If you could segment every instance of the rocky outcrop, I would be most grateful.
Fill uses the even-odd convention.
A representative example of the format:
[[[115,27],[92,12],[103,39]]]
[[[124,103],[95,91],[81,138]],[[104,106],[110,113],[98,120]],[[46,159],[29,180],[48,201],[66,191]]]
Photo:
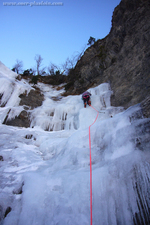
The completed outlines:
[[[30,114],[27,110],[23,110],[19,115],[20,116],[16,116],[14,119],[8,120],[7,121],[7,116],[4,122],[2,123],[4,124],[12,126],[24,127],[28,128],[26,127],[30,127]]]
[[[114,9],[112,20],[112,27],[110,33],[103,39],[98,41],[93,45],[87,49],[82,57],[78,62],[72,74],[71,78],[75,77],[68,89],[68,93],[72,88],[74,93],[79,94],[83,92],[86,88],[92,87],[104,82],[109,82],[113,92],[111,101],[113,106],[122,106],[126,108],[130,106],[141,102],[150,95],[150,24],[150,2],[147,0],[122,0],[118,6]]]
[[[40,90],[41,89],[35,88],[37,89],[32,89],[29,93],[28,95],[24,94],[23,94],[19,96],[21,99],[20,104],[18,105],[23,105],[27,106],[31,109],[41,106],[44,99],[44,97]]]
[[[36,88],[31,90],[28,95],[25,93],[20,95],[19,97],[21,98],[19,106],[24,106],[24,110],[17,116],[13,119],[9,120],[7,120],[8,114],[3,123],[4,124],[13,126],[24,127],[30,127],[30,110],[31,110],[37,107],[41,106],[44,99],[44,97],[40,90]]]

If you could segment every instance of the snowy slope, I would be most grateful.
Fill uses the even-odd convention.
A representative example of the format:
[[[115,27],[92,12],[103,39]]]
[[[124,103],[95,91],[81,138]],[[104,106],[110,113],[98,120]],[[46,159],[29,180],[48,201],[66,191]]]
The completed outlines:
[[[88,126],[94,122],[97,112],[90,107],[83,108],[83,103],[80,96],[75,96],[61,97],[62,89],[58,91],[50,86],[44,85],[39,83],[38,86],[45,95],[45,99],[41,107],[35,108],[31,113],[31,128],[22,128],[12,127],[0,124],[0,156],[4,157],[0,164],[0,225],[86,225],[90,224],[90,185],[89,162],[89,133]],[[92,157],[93,179],[93,225],[119,225],[148,224],[150,203],[149,196],[150,165],[149,140],[149,129],[150,119],[144,119],[139,105],[131,107],[125,111],[120,107],[116,108],[110,105],[110,97],[112,93],[108,84],[102,84],[97,87],[90,89],[92,105],[100,112],[97,121],[91,128]],[[6,88],[3,92],[3,96],[7,94],[7,102],[11,102],[9,107],[14,107],[15,100],[18,99],[19,94],[25,90],[29,91],[31,87],[26,83],[16,81],[14,74],[11,78],[2,73],[4,81],[3,85],[8,85],[7,88],[14,85],[15,87],[9,96]],[[5,106],[0,108],[0,112],[6,115],[8,106],[6,102]],[[18,102],[14,110],[18,110]],[[52,97],[57,97],[57,101]]]

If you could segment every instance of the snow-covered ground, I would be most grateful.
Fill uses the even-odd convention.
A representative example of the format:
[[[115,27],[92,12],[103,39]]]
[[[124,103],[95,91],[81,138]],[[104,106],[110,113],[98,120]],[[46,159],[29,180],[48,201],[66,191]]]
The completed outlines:
[[[33,88],[25,81],[18,81],[15,79],[16,75],[0,63],[0,94],[4,94],[1,98],[0,117],[0,156],[4,157],[0,164],[0,225],[86,225],[90,224],[90,179],[89,156],[89,125],[93,123],[96,117],[97,113],[94,109],[88,106],[85,110],[80,96],[76,96],[60,97],[64,89],[56,90],[51,86],[38,83],[38,86],[46,97],[41,107],[36,108],[31,111],[31,128],[21,128],[4,125],[2,124],[8,112],[12,110],[11,119],[21,112],[23,106],[19,106],[19,95],[24,92],[28,93]],[[126,110],[121,107],[112,107],[110,104],[110,97],[112,93],[108,84],[105,83],[89,90],[92,95],[91,99],[93,107],[97,109],[100,113],[96,122],[91,128],[92,160],[93,186],[93,225],[124,225],[141,224],[148,224],[150,203],[149,197],[150,163],[149,146],[143,143],[140,150],[139,146],[140,135],[144,132],[148,136],[148,132],[143,130],[146,124],[150,123],[150,119],[143,119],[139,104]]]

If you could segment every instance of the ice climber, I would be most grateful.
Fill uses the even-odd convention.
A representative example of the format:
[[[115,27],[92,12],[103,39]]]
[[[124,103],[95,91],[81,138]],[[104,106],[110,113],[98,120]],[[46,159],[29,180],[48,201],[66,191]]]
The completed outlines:
[[[82,99],[84,102],[84,108],[86,108],[87,103],[90,107],[91,105],[91,100],[90,99],[91,93],[87,91],[82,94]]]

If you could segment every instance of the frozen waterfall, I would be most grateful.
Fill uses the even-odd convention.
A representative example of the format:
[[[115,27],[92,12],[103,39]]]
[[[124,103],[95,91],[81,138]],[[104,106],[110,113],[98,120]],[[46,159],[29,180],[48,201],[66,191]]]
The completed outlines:
[[[9,74],[9,77],[4,75],[9,72],[3,69],[0,74],[0,76],[7,85],[7,90],[0,86],[1,99],[0,116],[1,121],[0,128],[0,225],[90,225],[90,188],[89,155],[88,127],[95,120],[96,112],[90,107],[84,108],[80,95],[64,97],[60,96],[64,89],[58,91],[51,86],[42,84],[37,85],[44,94],[45,98],[42,106],[31,110],[31,128],[21,128],[3,125],[3,119],[7,114],[8,110],[13,110],[12,117],[18,114],[20,109],[19,102],[19,95],[25,91],[30,91],[31,86],[21,81],[16,81],[14,74]],[[150,147],[149,143],[150,137],[150,118],[143,118],[140,105],[136,105],[125,110],[121,107],[112,107],[110,103],[110,97],[112,93],[108,84],[102,84],[94,88],[90,89],[92,105],[100,112],[96,122],[91,128],[93,188],[93,225],[146,225],[150,224],[150,191],[149,187],[150,183]],[[11,86],[11,94],[7,93]],[[58,97],[56,102],[54,97]]]

